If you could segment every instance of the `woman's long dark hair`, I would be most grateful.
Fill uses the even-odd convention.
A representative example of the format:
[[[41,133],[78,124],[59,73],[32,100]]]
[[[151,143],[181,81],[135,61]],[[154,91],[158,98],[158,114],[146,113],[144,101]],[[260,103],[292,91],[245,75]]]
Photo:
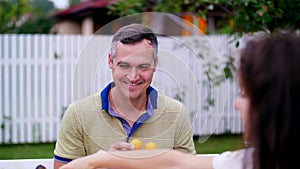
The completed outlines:
[[[242,86],[250,101],[248,141],[255,147],[253,157],[255,169],[275,169],[294,168],[299,165],[300,159],[295,161],[295,153],[299,155],[300,139],[299,141],[300,129],[300,75],[300,40],[299,36],[283,34],[276,34],[247,44],[241,55],[238,72],[242,82]]]

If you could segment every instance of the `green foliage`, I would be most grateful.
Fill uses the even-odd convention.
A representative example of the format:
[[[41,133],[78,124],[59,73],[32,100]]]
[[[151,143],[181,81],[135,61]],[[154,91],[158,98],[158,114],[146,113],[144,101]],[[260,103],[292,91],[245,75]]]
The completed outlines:
[[[131,15],[136,13],[149,12],[155,12],[172,13],[174,14],[183,12],[184,11],[189,12],[193,12],[206,19],[206,17],[205,13],[213,8],[213,6],[206,1],[200,1],[178,0],[166,0],[162,1],[156,0],[122,0],[124,1],[119,1],[115,3],[108,7],[110,10],[110,14],[112,14],[122,16]]]
[[[26,33],[48,33],[51,28],[52,24],[49,15],[54,9],[54,3],[48,0],[12,0],[10,1],[0,1],[0,17],[4,19],[0,19],[0,33],[19,33],[17,34]]]
[[[127,0],[125,1],[119,1],[116,3],[108,7],[110,10],[109,14],[115,14],[121,16],[131,15],[132,14],[139,13],[147,11],[148,3],[148,1],[146,0]],[[148,6],[151,7],[153,6]]]
[[[54,5],[52,1],[46,0],[31,0],[30,5],[31,3],[31,7],[32,5],[35,11],[35,13],[40,14],[47,14],[52,11],[54,10]]]
[[[81,2],[80,0],[69,0],[69,2],[70,6],[75,5]]]
[[[231,11],[228,16],[232,19],[234,24],[232,28],[231,33],[235,32],[239,32],[241,33],[246,32],[250,32],[265,31],[269,33],[284,30],[294,31],[300,28],[300,0],[242,0],[244,1],[237,0],[232,1],[224,1],[228,9],[231,8]]]
[[[19,21],[20,23],[21,17],[26,13],[31,12],[34,10],[30,7],[29,2],[31,0],[12,0],[10,1],[0,1],[0,19],[1,17],[0,24],[0,33],[13,32],[11,31],[15,30],[18,24]]]
[[[239,33],[240,36],[245,33],[261,31],[272,32],[279,31],[283,29],[291,31],[294,31],[300,27],[300,0],[204,0],[200,1],[192,0],[166,0],[162,1],[154,0],[149,1],[143,0],[123,0],[116,3],[109,7],[112,13],[122,16],[144,12],[161,12],[177,14],[183,12],[189,12],[202,17],[205,19],[208,14],[216,10],[216,9],[224,14],[224,18],[216,23],[218,29],[217,32],[234,34],[232,33]]]
[[[42,33],[48,33],[52,26],[51,21],[49,21],[49,16],[43,15],[39,15],[41,16],[36,16],[26,22],[21,26],[17,29],[15,33],[29,34]]]

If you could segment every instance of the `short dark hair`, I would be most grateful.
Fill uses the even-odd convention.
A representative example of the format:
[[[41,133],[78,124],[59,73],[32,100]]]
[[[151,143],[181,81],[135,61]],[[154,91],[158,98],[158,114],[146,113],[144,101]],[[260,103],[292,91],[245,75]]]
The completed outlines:
[[[158,47],[158,43],[156,35],[155,35],[151,29],[143,25],[134,23],[123,27],[116,32],[113,37],[111,47],[111,56],[113,59],[116,55],[116,46],[117,42],[120,42],[124,44],[134,44],[140,42],[145,39],[149,40],[154,48],[153,57],[155,60],[157,57]]]

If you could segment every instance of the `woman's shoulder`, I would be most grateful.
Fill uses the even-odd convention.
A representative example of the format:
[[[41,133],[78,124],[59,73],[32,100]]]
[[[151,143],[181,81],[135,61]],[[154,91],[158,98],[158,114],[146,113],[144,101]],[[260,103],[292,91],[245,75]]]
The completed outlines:
[[[253,148],[246,148],[248,149],[243,149],[232,151],[228,151],[224,152],[217,156],[213,158],[213,168],[216,169],[226,168],[235,169],[240,169],[244,168],[244,163],[246,164],[245,168],[252,168],[252,160]]]

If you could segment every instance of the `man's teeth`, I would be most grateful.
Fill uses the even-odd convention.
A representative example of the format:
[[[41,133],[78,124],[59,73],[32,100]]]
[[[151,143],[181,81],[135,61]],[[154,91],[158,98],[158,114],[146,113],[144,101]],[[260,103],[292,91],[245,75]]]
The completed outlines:
[[[133,86],[137,86],[137,84],[131,83],[128,85]]]

